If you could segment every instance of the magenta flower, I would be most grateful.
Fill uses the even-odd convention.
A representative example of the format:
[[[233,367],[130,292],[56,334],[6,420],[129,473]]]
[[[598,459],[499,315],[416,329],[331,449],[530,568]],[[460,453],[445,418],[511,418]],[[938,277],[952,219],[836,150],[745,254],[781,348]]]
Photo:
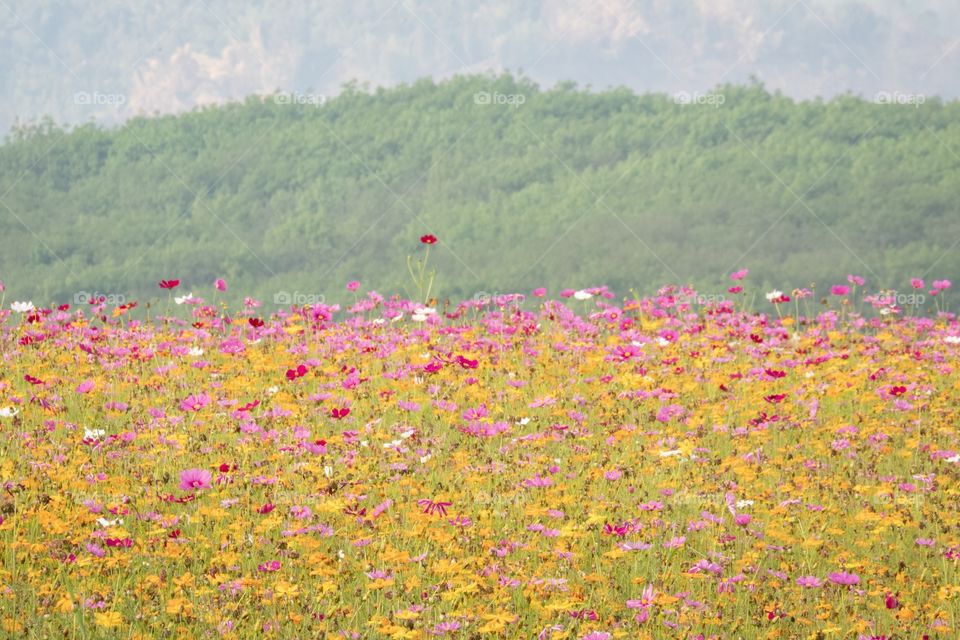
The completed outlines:
[[[258,565],[258,570],[261,572],[274,572],[278,571],[281,567],[281,562],[278,560],[275,560],[267,562]]]
[[[828,579],[835,584],[849,586],[859,584],[860,578],[857,574],[841,571],[828,574]]]
[[[951,287],[952,283],[948,280],[937,280],[932,283],[933,289],[937,291],[942,291],[947,289]]]
[[[201,393],[189,396],[180,403],[180,409],[186,411],[199,411],[210,402],[210,397],[206,394]]]
[[[831,294],[835,296],[845,296],[849,294],[850,288],[845,285],[835,285],[831,287]]]
[[[352,292],[358,290],[360,286],[360,282],[358,281],[351,281],[347,283],[346,288],[347,290]]]
[[[180,472],[180,489],[185,490],[199,490],[211,488],[212,477],[211,472],[203,469],[189,469]]]
[[[81,394],[85,394],[89,392],[94,388],[95,384],[93,380],[87,379],[79,384],[75,389],[76,393]]]
[[[746,526],[750,523],[752,519],[750,515],[741,513],[736,515],[734,519],[735,523],[740,526]]]
[[[730,274],[730,279],[736,281],[741,280],[748,275],[749,271],[748,269],[741,269]]]
[[[925,286],[924,280],[919,278],[912,278],[910,282],[911,282],[911,286],[915,289],[923,289]]]
[[[219,291],[223,292],[227,291],[227,283],[222,279],[216,279],[214,282],[214,287]]]
[[[547,294],[547,289],[542,287],[541,287],[534,289],[532,292],[533,296],[538,297],[543,297]]]
[[[859,276],[853,275],[848,275],[847,278],[848,282],[854,285],[859,286],[863,286],[865,283],[865,279]]]
[[[799,586],[807,588],[818,588],[822,586],[822,581],[814,576],[802,576],[797,578],[796,582]]]
[[[627,608],[634,609],[644,609],[652,606],[655,594],[654,589],[652,585],[647,585],[642,592],[640,599],[631,600],[627,600],[626,603]]]

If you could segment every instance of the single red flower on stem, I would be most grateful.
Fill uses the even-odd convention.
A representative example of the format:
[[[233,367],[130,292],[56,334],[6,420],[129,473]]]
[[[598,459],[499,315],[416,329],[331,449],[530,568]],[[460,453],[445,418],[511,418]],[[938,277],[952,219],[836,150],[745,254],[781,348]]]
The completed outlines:
[[[169,280],[161,280],[159,283],[159,287],[163,289],[171,290],[177,287],[180,283],[180,279],[171,279]]]
[[[343,407],[345,408],[335,408],[331,409],[331,417],[338,420],[343,418],[347,416],[350,412],[349,408]]]
[[[434,245],[437,241],[437,237],[431,234],[427,234],[420,237],[420,242],[427,245]]]

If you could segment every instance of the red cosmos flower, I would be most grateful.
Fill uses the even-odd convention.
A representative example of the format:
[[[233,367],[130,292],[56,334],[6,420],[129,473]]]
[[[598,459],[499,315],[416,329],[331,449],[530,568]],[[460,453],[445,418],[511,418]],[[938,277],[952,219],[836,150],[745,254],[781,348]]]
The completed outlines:
[[[890,389],[890,395],[897,397],[903,395],[907,392],[907,386],[892,386]]]
[[[129,538],[108,538],[104,540],[108,547],[114,547],[129,548],[133,546],[133,541]]]
[[[291,381],[304,376],[308,373],[308,369],[305,365],[301,364],[295,369],[288,369],[285,374],[287,379]]]
[[[427,245],[434,245],[437,241],[437,237],[431,234],[427,234],[420,237],[420,242]]]
[[[465,357],[461,355],[457,355],[456,361],[462,368],[467,369],[476,369],[479,363],[478,360],[472,360]]]
[[[271,503],[267,503],[256,509],[257,513],[265,515],[270,513],[275,509],[275,505]]]
[[[347,515],[351,515],[359,517],[365,516],[367,511],[366,508],[362,508],[357,504],[353,505],[350,505],[344,508],[343,513]]]
[[[257,328],[263,327],[265,323],[262,319],[254,317],[248,319],[248,322],[252,327]]]
[[[776,404],[782,401],[786,398],[786,394],[773,394],[765,396],[764,400],[772,404]]]
[[[432,515],[438,513],[443,516],[447,516],[447,507],[452,506],[452,502],[438,502],[428,499],[421,499],[416,503],[423,508],[423,513]]]
[[[238,411],[250,411],[260,405],[260,399],[247,403],[238,409]]]
[[[342,408],[331,408],[331,417],[338,420],[345,417],[350,414],[350,409],[346,407]]]
[[[163,289],[171,290],[177,287],[180,283],[180,279],[171,279],[169,280],[161,280],[159,283],[159,287]]]
[[[38,385],[43,384],[43,381],[40,379],[28,374],[25,374],[23,379],[33,385]]]

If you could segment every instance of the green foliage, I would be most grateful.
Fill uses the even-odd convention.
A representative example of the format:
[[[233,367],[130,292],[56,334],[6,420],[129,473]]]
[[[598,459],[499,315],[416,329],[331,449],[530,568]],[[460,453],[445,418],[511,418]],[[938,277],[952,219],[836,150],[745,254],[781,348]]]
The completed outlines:
[[[848,95],[831,101],[798,102],[757,85],[716,87],[724,103],[679,105],[667,95],[636,95],[624,88],[593,94],[566,83],[545,91],[525,78],[505,75],[461,77],[369,91],[353,86],[323,105],[285,103],[272,95],[174,116],[137,118],[114,130],[87,125],[68,131],[49,122],[13,132],[0,150],[0,275],[9,287],[8,297],[67,301],[78,291],[118,293],[143,299],[159,295],[155,284],[160,278],[181,277],[184,290],[208,291],[215,277],[228,279],[232,295],[257,294],[269,302],[276,291],[325,294],[329,300],[345,299],[344,283],[354,278],[385,293],[404,290],[406,256],[421,251],[419,236],[430,232],[441,238],[430,259],[438,271],[435,292],[444,296],[606,284],[623,293],[631,286],[646,292],[668,281],[720,292],[731,269],[749,267],[755,282],[780,289],[838,282],[851,272],[865,276],[872,287],[906,287],[909,276],[958,277],[960,269],[960,103],[932,100],[921,106],[877,105]]]

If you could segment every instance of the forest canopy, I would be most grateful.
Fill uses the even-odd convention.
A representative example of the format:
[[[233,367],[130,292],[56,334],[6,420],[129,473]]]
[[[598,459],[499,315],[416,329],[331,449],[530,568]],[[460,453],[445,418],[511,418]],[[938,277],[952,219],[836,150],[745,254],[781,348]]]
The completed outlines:
[[[854,273],[866,278],[870,288],[908,288],[910,277],[960,277],[960,103],[928,98],[921,104],[895,96],[882,104],[847,95],[826,101],[795,101],[759,85],[726,85],[695,95],[636,94],[627,88],[596,92],[567,83],[547,90],[522,77],[482,75],[371,90],[351,84],[329,101],[309,94],[276,94],[177,115],[134,119],[116,128],[58,126],[51,122],[12,130],[0,150],[0,278],[7,284],[7,298],[70,302],[81,291],[143,299],[161,295],[156,284],[161,278],[180,278],[183,290],[209,291],[215,277],[228,280],[231,295],[257,295],[270,303],[279,291],[346,299],[344,284],[355,279],[383,293],[410,292],[405,256],[423,253],[420,236],[430,232],[440,239],[430,255],[438,270],[436,292],[442,297],[600,285],[649,292],[666,283],[691,284],[703,291],[726,291],[728,272],[747,266],[756,285],[783,289],[815,283],[824,289]]]

